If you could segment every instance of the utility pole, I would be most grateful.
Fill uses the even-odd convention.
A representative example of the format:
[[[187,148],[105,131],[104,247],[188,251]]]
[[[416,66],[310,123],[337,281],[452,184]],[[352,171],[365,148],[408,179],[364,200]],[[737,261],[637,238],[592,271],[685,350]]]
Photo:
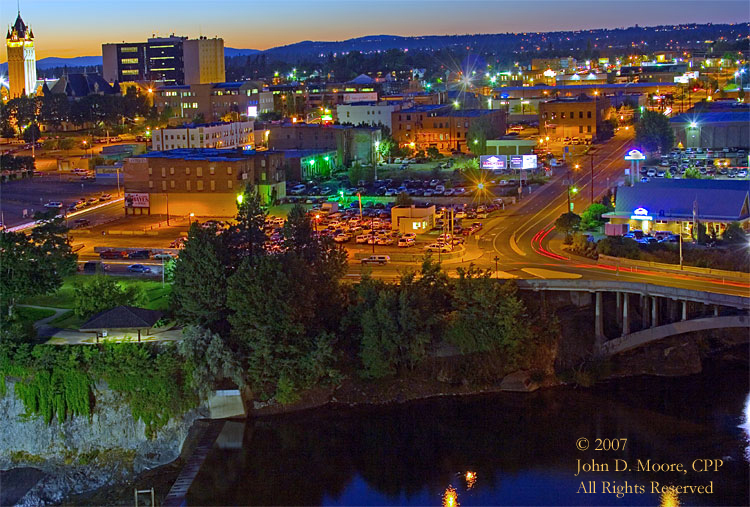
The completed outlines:
[[[683,244],[682,237],[682,227],[680,223],[679,240],[679,258],[680,270],[683,270],[683,253],[682,242]]]
[[[500,258],[496,255],[493,260],[495,261],[495,269],[496,277],[499,276],[498,263],[499,259]]]
[[[590,194],[590,204],[594,204],[594,158],[595,154],[590,152],[589,154],[590,158],[591,183]]]
[[[169,192],[165,193],[166,203],[167,225],[169,226],[170,224],[169,208],[168,203],[168,193]]]

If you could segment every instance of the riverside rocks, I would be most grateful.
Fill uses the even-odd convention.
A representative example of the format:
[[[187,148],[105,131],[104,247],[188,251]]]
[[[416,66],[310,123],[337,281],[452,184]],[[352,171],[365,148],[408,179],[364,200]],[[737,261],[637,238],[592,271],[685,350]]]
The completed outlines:
[[[54,419],[49,425],[39,416],[25,416],[23,403],[15,396],[13,382],[6,380],[8,391],[0,401],[0,426],[4,429],[0,434],[0,469],[5,470],[28,465],[42,471],[46,475],[19,500],[20,505],[40,505],[60,502],[69,495],[87,491],[129,480],[143,470],[169,463],[178,457],[183,443],[193,422],[207,414],[207,410],[203,407],[190,411],[180,419],[171,420],[151,440],[146,437],[144,422],[134,420],[129,407],[122,397],[102,384],[95,385],[96,401],[90,417],[73,417],[61,423]]]

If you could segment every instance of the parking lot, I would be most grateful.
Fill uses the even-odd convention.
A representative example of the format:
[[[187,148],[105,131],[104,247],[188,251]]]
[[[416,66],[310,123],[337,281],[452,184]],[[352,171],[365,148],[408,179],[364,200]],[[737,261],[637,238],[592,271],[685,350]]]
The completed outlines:
[[[641,182],[647,182],[651,178],[671,177],[677,179],[687,177],[694,177],[698,175],[703,178],[728,179],[743,179],[748,177],[748,150],[744,148],[728,148],[721,150],[705,150],[700,148],[694,149],[689,148],[684,150],[676,148],[668,154],[661,156],[658,165],[646,165],[640,168]]]
[[[90,180],[82,181],[61,173],[44,172],[32,178],[8,181],[0,184],[0,208],[5,226],[12,227],[28,221],[24,214],[30,218],[38,211],[47,211],[54,208],[58,213],[67,210],[73,205],[83,201],[89,206],[100,201],[100,196],[108,194],[114,198],[117,193],[117,186],[109,182]],[[45,205],[54,202],[62,203],[62,207],[46,207]],[[79,209],[86,206],[82,203],[77,205]]]

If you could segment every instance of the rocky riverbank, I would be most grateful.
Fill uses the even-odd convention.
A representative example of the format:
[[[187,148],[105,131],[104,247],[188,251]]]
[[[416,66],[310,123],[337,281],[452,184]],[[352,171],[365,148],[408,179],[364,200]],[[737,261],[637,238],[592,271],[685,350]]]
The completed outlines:
[[[71,495],[129,481],[142,472],[174,461],[179,455],[183,444],[194,421],[208,414],[203,406],[189,412],[179,419],[172,420],[151,439],[147,438],[145,423],[134,419],[128,406],[119,395],[109,390],[102,384],[95,386],[96,402],[90,417],[74,417],[61,423],[48,424],[40,417],[26,417],[23,403],[14,395],[14,382],[6,380],[8,392],[0,401],[0,469],[15,474],[14,484],[26,484],[29,490],[19,496],[19,488],[9,491],[3,488],[0,504],[41,505],[60,502]]]

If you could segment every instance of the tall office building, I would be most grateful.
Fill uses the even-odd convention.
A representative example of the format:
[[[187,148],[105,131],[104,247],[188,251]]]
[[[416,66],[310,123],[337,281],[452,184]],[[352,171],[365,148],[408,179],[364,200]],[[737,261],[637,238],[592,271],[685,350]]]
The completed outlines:
[[[210,39],[203,37],[196,39],[171,35],[170,37],[150,38],[147,42],[102,44],[103,64],[103,77],[110,82],[148,81],[165,85],[199,84],[225,81],[224,52],[223,39],[218,38]]]
[[[35,93],[37,80],[35,52],[33,31],[23,21],[19,12],[14,25],[9,28],[6,38],[6,43],[8,63],[8,74],[10,94],[10,98],[15,98],[24,95],[31,95]]]

